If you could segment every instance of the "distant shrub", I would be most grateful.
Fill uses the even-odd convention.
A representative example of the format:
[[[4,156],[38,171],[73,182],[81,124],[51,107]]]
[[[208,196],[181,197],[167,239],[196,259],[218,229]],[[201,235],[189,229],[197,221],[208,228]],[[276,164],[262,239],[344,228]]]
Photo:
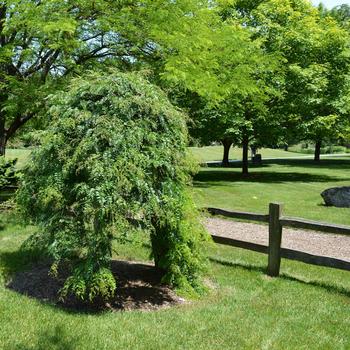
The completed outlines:
[[[161,91],[136,75],[119,73],[108,76],[93,76],[75,80],[69,91],[52,98],[52,106],[49,113],[53,123],[45,134],[39,149],[33,152],[32,160],[26,169],[24,179],[18,194],[18,204],[24,216],[41,227],[42,234],[30,240],[31,244],[40,246],[55,260],[51,270],[56,271],[62,262],[71,267],[71,272],[61,292],[62,298],[71,293],[83,299],[93,300],[98,297],[106,299],[112,296],[116,288],[116,282],[109,268],[112,251],[112,240],[124,238],[130,232],[145,230],[150,234],[154,259],[157,266],[164,271],[163,281],[175,286],[186,288],[196,288],[203,261],[199,243],[206,237],[198,220],[195,208],[187,192],[192,166],[187,157],[187,136],[184,116],[171,105]]]
[[[302,144],[295,146],[289,147],[289,151],[297,153],[308,154],[314,154],[315,150],[314,145],[310,144]],[[329,154],[342,153],[346,153],[347,151],[346,147],[334,145],[329,145],[321,148],[321,154]]]
[[[19,175],[17,171],[16,172],[16,167],[17,159],[7,160],[6,160],[4,156],[0,156],[0,189],[6,187],[13,186],[17,185]]]
[[[326,154],[341,153],[345,153],[346,151],[346,147],[340,146],[335,146],[331,145],[329,146],[328,146],[321,148],[321,153]]]

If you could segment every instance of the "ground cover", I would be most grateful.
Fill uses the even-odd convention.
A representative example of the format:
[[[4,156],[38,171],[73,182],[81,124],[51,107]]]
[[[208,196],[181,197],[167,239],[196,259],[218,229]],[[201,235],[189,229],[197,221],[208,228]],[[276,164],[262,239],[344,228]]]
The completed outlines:
[[[208,161],[221,161],[223,156],[223,146],[209,146],[205,147],[189,147],[194,156],[196,160],[197,160],[201,163]],[[257,151],[262,155],[262,158],[277,158],[300,157],[305,156],[304,154],[293,152],[286,151],[279,149],[264,148]],[[230,160],[238,160],[242,159],[242,152],[241,148],[236,147],[232,147],[230,151]]]
[[[208,249],[210,264],[207,277],[210,281],[211,289],[203,298],[156,311],[88,312],[68,310],[36,298],[22,294],[6,287],[17,271],[28,270],[27,257],[18,252],[19,244],[36,228],[19,226],[14,215],[1,213],[2,227],[0,233],[0,269],[1,273],[0,294],[0,348],[5,350],[14,349],[154,349],[230,349],[235,348],[260,349],[318,349],[322,348],[345,349],[350,346],[350,336],[348,331],[350,324],[350,280],[347,272],[315,267],[295,262],[282,260],[282,278],[270,279],[264,273],[267,256],[234,248],[211,245]],[[138,247],[115,245],[115,258],[148,261],[148,243],[141,240]]]
[[[284,211],[287,215],[316,220],[350,225],[350,210],[346,208],[337,208],[324,206],[320,193],[324,190],[331,187],[350,185],[350,157],[325,159],[318,163],[308,159],[290,160],[291,159],[269,161],[265,161],[262,166],[252,167],[250,171],[250,175],[245,177],[241,175],[241,171],[238,164],[233,168],[225,168],[213,167],[201,168],[199,173],[194,177],[194,191],[197,204],[201,207],[214,207],[255,212],[267,213],[269,202],[277,202],[284,203],[285,207]]]
[[[235,348],[260,349],[345,349],[350,347],[350,335],[348,331],[350,324],[350,281],[348,272],[303,264],[282,259],[281,277],[276,279],[269,278],[264,273],[267,263],[265,255],[236,248],[209,244],[206,251],[210,262],[206,278],[210,287],[208,293],[200,299],[166,305],[167,296],[158,295],[156,303],[164,303],[165,307],[155,311],[88,311],[65,308],[48,299],[28,293],[28,288],[16,289],[13,284],[23,282],[23,276],[35,277],[38,267],[28,264],[29,257],[19,251],[19,245],[37,228],[21,225],[14,213],[0,212],[0,348],[5,350],[20,349],[164,349],[230,349]],[[350,224],[349,209],[324,208],[319,192],[326,187],[350,184],[350,158],[322,160],[318,165],[308,160],[292,160],[264,162],[264,166],[252,168],[250,177],[241,177],[239,167],[227,169],[217,168],[202,168],[195,180],[195,196],[198,206],[214,206],[245,210],[266,212],[268,201],[283,201],[287,214],[326,221]],[[141,237],[137,246],[114,244],[114,259],[139,262],[150,264],[148,240]],[[149,284],[140,285],[134,284],[132,288],[136,294],[143,288],[150,288]],[[39,289],[44,290],[43,280],[39,278]],[[123,288],[125,280],[118,285]],[[150,296],[148,302],[153,303]]]

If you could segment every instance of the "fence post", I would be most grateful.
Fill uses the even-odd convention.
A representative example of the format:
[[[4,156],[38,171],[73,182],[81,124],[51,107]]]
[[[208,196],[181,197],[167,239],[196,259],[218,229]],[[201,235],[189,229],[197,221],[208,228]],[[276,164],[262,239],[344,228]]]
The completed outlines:
[[[282,214],[282,210],[283,206],[282,204],[274,203],[269,203],[269,236],[268,259],[268,265],[267,274],[272,277],[276,277],[279,276],[280,265],[281,259],[281,250],[282,230],[282,226],[280,222],[280,218]]]

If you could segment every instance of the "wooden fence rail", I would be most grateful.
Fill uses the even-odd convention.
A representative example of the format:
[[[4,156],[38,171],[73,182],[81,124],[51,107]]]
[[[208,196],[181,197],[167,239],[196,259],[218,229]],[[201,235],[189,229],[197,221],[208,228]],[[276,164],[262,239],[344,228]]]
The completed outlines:
[[[350,271],[350,261],[346,261],[334,258],[309,254],[304,252],[281,248],[281,244],[283,232],[283,227],[291,227],[317,231],[321,232],[345,235],[350,235],[350,226],[340,225],[318,222],[296,218],[282,217],[283,205],[278,203],[269,203],[269,215],[236,211],[230,211],[214,208],[207,208],[208,212],[214,215],[219,215],[232,218],[261,222],[267,222],[269,227],[269,242],[268,246],[261,245],[220,236],[212,235],[214,242],[220,244],[233,246],[258,252],[268,254],[268,261],[267,274],[273,277],[278,276],[280,271],[281,258],[300,261],[309,264],[330,267]]]

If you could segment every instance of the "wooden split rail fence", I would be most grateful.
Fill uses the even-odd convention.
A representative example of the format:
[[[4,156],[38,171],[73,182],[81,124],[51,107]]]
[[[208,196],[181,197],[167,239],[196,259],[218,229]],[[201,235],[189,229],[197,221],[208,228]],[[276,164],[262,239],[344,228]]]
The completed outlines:
[[[289,227],[343,235],[350,235],[350,226],[338,225],[282,216],[283,205],[276,203],[269,203],[269,215],[236,211],[230,211],[214,208],[207,208],[208,212],[214,215],[219,215],[232,218],[269,223],[269,244],[266,246],[215,235],[211,235],[215,243],[233,246],[258,252],[268,254],[268,260],[267,275],[274,277],[279,275],[281,260],[283,258],[300,261],[309,264],[330,267],[350,271],[350,261],[346,261],[329,257],[313,255],[303,252],[282,248],[281,247],[283,227]]]

